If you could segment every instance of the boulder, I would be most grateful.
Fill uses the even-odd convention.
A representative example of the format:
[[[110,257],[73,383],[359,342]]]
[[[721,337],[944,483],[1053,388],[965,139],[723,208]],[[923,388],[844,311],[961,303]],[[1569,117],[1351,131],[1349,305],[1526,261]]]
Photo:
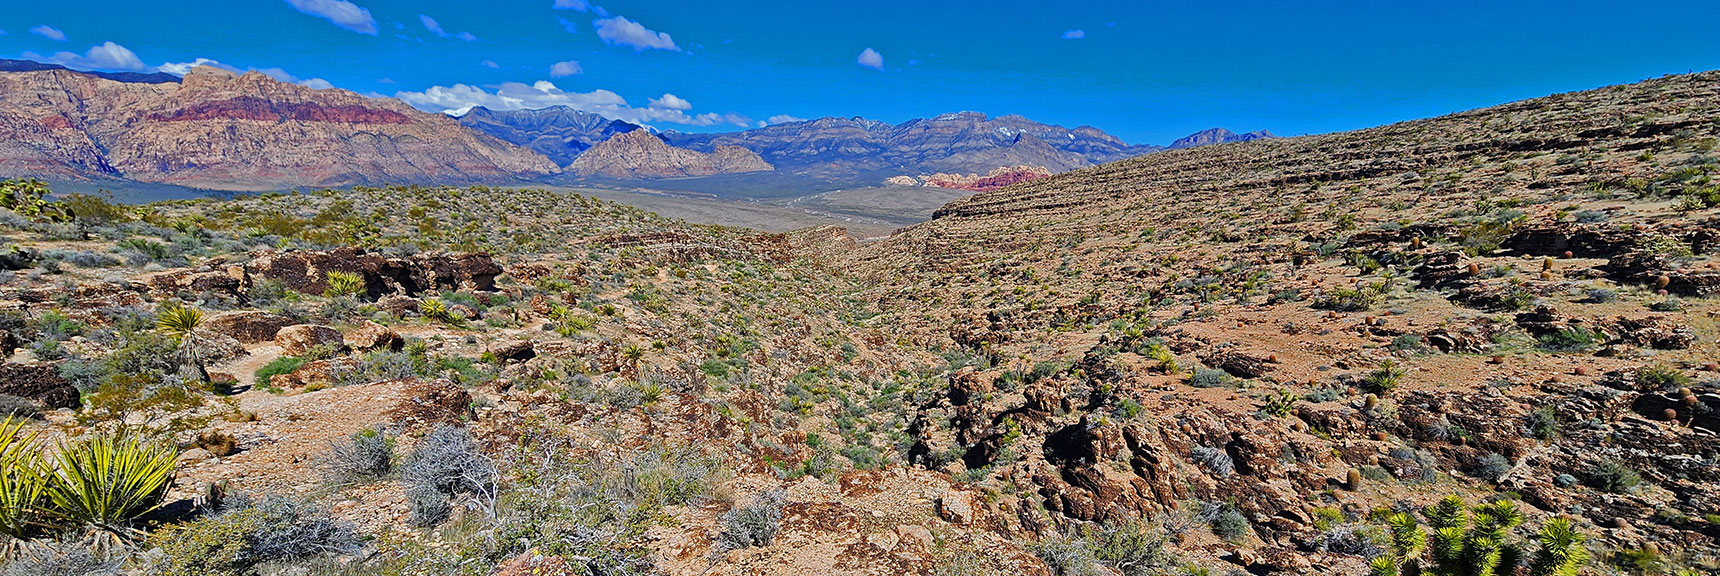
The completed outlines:
[[[465,389],[446,379],[424,380],[408,380],[405,398],[389,410],[386,416],[408,429],[428,429],[437,423],[457,423],[465,421],[472,415],[471,397]]]
[[[332,344],[337,347],[345,345],[340,331],[328,326],[305,324],[284,327],[275,334],[274,342],[281,347],[284,353],[291,356],[299,356],[318,346]]]
[[[340,384],[341,373],[349,372],[358,369],[357,361],[349,357],[340,357],[306,363],[289,373],[272,376],[268,384],[276,388],[295,390],[311,387],[324,388]]]
[[[534,342],[530,340],[522,340],[520,341],[509,341],[499,342],[491,346],[488,351],[499,361],[508,362],[522,362],[536,357]]]
[[[441,290],[494,291],[494,280],[503,270],[485,253],[425,253],[403,258],[386,256],[355,247],[344,247],[328,251],[314,251],[260,252],[245,266],[247,276],[277,279],[291,289],[304,293],[321,294],[328,289],[327,274],[336,271],[357,274],[363,278],[365,294],[372,297],[394,294],[413,295]]]
[[[77,388],[60,376],[55,366],[48,364],[26,364],[6,362],[0,365],[0,395],[12,396],[26,399],[38,404],[44,409],[75,408],[80,406],[80,395]]]
[[[384,349],[393,350],[398,350],[404,346],[404,339],[395,331],[385,326],[374,323],[366,323],[365,325],[345,336],[344,340],[346,344],[356,350],[367,351]]]
[[[207,330],[229,336],[241,343],[250,344],[272,341],[280,329],[295,324],[290,318],[266,312],[253,310],[222,312],[208,317],[202,324]]]

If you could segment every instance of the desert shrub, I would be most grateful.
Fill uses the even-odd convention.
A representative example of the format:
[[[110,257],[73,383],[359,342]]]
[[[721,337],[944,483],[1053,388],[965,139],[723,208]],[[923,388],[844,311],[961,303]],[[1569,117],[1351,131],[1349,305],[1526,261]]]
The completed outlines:
[[[1245,540],[1251,529],[1251,524],[1245,516],[1232,505],[1209,502],[1204,504],[1202,514],[1213,533],[1228,542],[1236,543]]]
[[[1370,392],[1378,394],[1385,394],[1395,389],[1406,372],[1394,362],[1388,360],[1383,362],[1375,369],[1367,373],[1362,380],[1363,387]]]
[[[1592,289],[1587,291],[1585,300],[1590,303],[1609,303],[1617,300],[1617,293],[1609,289]]]
[[[1512,467],[1511,462],[1502,455],[1495,453],[1489,453],[1476,459],[1471,463],[1469,472],[1473,476],[1490,483],[1498,483]]]
[[[1593,349],[1601,343],[1602,339],[1598,334],[1582,326],[1571,326],[1541,336],[1537,339],[1544,350],[1555,352],[1580,352]]]
[[[108,550],[99,550],[70,539],[18,542],[13,554],[0,563],[0,576],[119,576],[125,559],[120,555]]]
[[[297,561],[327,555],[356,553],[360,547],[357,532],[348,524],[337,520],[325,511],[311,504],[284,497],[270,495],[257,502],[241,497],[233,500],[218,513],[177,527],[157,536],[163,553],[155,567],[155,573],[165,576],[243,576],[252,573],[258,565],[268,562]]]
[[[1522,523],[1524,517],[1512,501],[1502,500],[1467,508],[1459,497],[1449,496],[1423,512],[1429,521],[1428,547],[1433,565],[1432,574],[1492,574],[1508,560],[1514,566],[1518,553],[1506,540],[1509,531]]]
[[[1317,298],[1314,305],[1316,308],[1340,311],[1358,311],[1371,309],[1384,302],[1387,289],[1385,283],[1371,283],[1354,288],[1337,288]]]
[[[393,471],[394,457],[394,440],[385,429],[371,428],[362,431],[341,442],[331,441],[329,450],[319,458],[317,464],[325,483],[336,486],[349,485],[384,478]]]
[[[290,373],[302,366],[306,362],[303,358],[288,356],[282,356],[270,361],[254,373],[254,384],[258,386],[267,386],[273,376]]]
[[[719,519],[722,529],[717,539],[719,547],[724,550],[735,550],[758,546],[769,546],[774,540],[779,531],[786,494],[779,490],[761,494],[752,504],[727,511]]]
[[[1551,441],[1559,435],[1559,423],[1557,413],[1552,406],[1544,406],[1526,415],[1524,423],[1524,430],[1528,436],[1545,441]]]
[[[1652,303],[1648,306],[1652,311],[1663,312],[1677,312],[1683,310],[1683,304],[1681,300],[1675,297],[1669,297],[1660,301]]]
[[[1670,391],[1689,386],[1691,381],[1690,377],[1681,371],[1670,367],[1657,365],[1639,369],[1635,375],[1635,380],[1639,387],[1646,390],[1663,391]]]
[[[236,438],[227,433],[215,430],[211,430],[198,435],[194,441],[193,445],[204,450],[217,457],[223,457],[231,455],[238,451],[238,443]]]
[[[1586,479],[1589,485],[1597,489],[1611,493],[1620,494],[1634,491],[1642,482],[1641,476],[1627,465],[1617,460],[1608,459],[1597,462],[1588,469]]]
[[[1043,562],[1058,576],[1096,576],[1103,574],[1097,567],[1097,558],[1090,544],[1085,540],[1075,536],[1059,534],[1045,537],[1028,545],[1028,549]]]
[[[1199,388],[1206,388],[1227,387],[1233,385],[1236,379],[1222,369],[1198,368],[1189,376],[1188,383],[1192,386]]]
[[[478,447],[468,432],[463,428],[439,424],[415,446],[403,465],[403,479],[408,487],[408,494],[416,504],[418,498],[433,499],[429,489],[449,500],[466,495],[470,504],[486,511],[492,510],[497,494],[497,467]],[[422,525],[433,525],[443,518],[432,515],[419,515],[415,504],[414,511],[415,521]],[[434,507],[427,507],[424,512],[435,512]]]
[[[140,433],[121,430],[109,433],[97,433],[61,444],[45,488],[50,514],[68,523],[110,530],[120,530],[136,518],[161,506],[173,480],[177,449],[171,442],[146,437]]]
[[[1204,446],[1196,446],[1191,451],[1190,458],[1219,477],[1226,477],[1234,473],[1235,468],[1233,458],[1223,449]]]
[[[1325,533],[1320,535],[1317,544],[1318,548],[1328,552],[1369,558],[1380,555],[1384,550],[1373,540],[1378,536],[1368,529],[1348,524],[1331,526]]]

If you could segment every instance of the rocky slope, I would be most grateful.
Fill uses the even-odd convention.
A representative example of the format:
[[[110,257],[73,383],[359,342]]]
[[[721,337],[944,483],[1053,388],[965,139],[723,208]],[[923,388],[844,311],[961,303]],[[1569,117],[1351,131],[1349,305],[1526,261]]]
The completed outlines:
[[[713,134],[666,133],[663,137],[674,145],[705,151],[719,145],[739,146],[754,151],[781,170],[835,180],[856,180],[871,184],[893,176],[917,176],[936,173],[986,173],[1002,167],[1031,166],[1058,173],[1166,149],[1150,145],[1130,145],[1090,125],[1069,129],[1012,115],[992,118],[980,113],[965,112],[893,124],[861,118],[827,118],[779,124],[737,133]]]
[[[656,135],[644,130],[635,130],[617,134],[579,155],[567,169],[578,176],[598,176],[623,180],[691,177],[771,171],[774,167],[749,150],[732,146],[717,146],[710,154],[671,146]]]
[[[515,110],[497,111],[479,106],[458,117],[461,124],[505,141],[539,152],[561,166],[568,166],[581,153],[619,133],[641,129],[638,125],[562,106],[531,110]]]
[[[516,181],[554,174],[559,167],[541,155],[465,129],[449,117],[417,111],[399,101],[367,98],[342,90],[320,90],[279,82],[259,73],[235,74],[216,68],[199,66],[178,83],[123,82],[84,73],[50,70],[0,73],[0,175],[66,179],[113,178],[223,190],[266,190],[305,186],[336,186],[390,182],[453,183]]]

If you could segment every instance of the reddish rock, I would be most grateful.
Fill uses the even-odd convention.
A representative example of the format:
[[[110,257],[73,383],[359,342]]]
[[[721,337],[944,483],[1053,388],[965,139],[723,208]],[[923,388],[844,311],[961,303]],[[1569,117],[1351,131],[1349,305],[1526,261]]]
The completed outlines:
[[[329,344],[339,347],[344,345],[344,340],[340,332],[332,327],[320,325],[301,324],[284,327],[277,332],[274,340],[276,344],[282,348],[284,354],[291,356],[299,356],[318,346]]]
[[[280,329],[295,324],[292,320],[286,317],[261,311],[249,310],[217,313],[206,318],[202,326],[207,330],[229,336],[242,343],[249,344],[272,341]]]
[[[466,390],[446,379],[424,380],[413,379],[406,390],[406,398],[387,411],[386,416],[409,429],[427,429],[437,423],[458,423],[469,419],[472,414],[470,395]]]
[[[383,325],[368,322],[364,325],[343,337],[346,344],[356,350],[367,351],[386,349],[391,350],[398,350],[404,346],[404,340],[397,332]]]

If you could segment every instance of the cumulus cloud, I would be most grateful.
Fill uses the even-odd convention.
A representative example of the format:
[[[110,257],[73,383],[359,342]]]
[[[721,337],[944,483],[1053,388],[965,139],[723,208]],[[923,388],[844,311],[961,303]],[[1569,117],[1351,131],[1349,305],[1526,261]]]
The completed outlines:
[[[1083,39],[1085,36],[1084,30],[1078,29],[1071,29],[1065,31],[1062,35],[1062,39],[1069,40]]]
[[[668,34],[651,30],[622,16],[616,16],[611,18],[601,18],[594,21],[593,25],[599,37],[610,45],[629,46],[640,52],[649,49],[658,49],[678,52],[681,51]]]
[[[587,12],[590,8],[590,3],[586,0],[555,0],[551,9],[562,10],[575,10],[581,12]]]
[[[769,124],[778,124],[804,121],[806,119],[784,114],[782,115],[775,115],[768,118],[766,122]]]
[[[131,50],[108,40],[101,45],[92,47],[84,54],[80,55],[75,53],[62,51],[46,58],[29,52],[23,53],[26,59],[57,63],[73,69],[86,70],[133,71],[143,72],[156,70],[144,64]]]
[[[30,29],[30,32],[57,41],[66,41],[67,37],[61,30],[45,25],[40,25]]]
[[[360,33],[375,36],[378,32],[378,25],[368,10],[345,0],[284,0],[292,7],[303,13],[326,19],[337,26]]]
[[[436,86],[420,92],[397,92],[394,97],[422,110],[459,115],[478,105],[494,110],[535,109],[560,105],[638,124],[669,123],[696,126],[712,126],[726,124],[749,128],[753,123],[752,119],[736,114],[705,113],[694,115],[683,109],[656,107],[639,108],[631,106],[623,97],[611,91],[600,89],[585,93],[563,91],[547,80],[530,84],[511,82],[500,84],[492,92],[481,87],[459,84],[450,87]],[[653,103],[667,100],[659,97]]]
[[[499,69],[499,64],[492,60],[484,60],[479,63],[483,66],[493,69]]]
[[[665,93],[662,97],[650,100],[648,106],[654,109],[681,110],[683,111],[692,109],[692,104],[686,100],[671,93]]]
[[[468,42],[473,42],[479,39],[473,34],[469,32],[461,32],[453,36],[456,38]]]
[[[882,55],[871,47],[868,47],[859,54],[856,61],[861,66],[878,70],[883,70],[884,62]]]
[[[579,62],[575,60],[554,63],[550,68],[550,73],[551,77],[563,77],[581,74],[583,70]]]

